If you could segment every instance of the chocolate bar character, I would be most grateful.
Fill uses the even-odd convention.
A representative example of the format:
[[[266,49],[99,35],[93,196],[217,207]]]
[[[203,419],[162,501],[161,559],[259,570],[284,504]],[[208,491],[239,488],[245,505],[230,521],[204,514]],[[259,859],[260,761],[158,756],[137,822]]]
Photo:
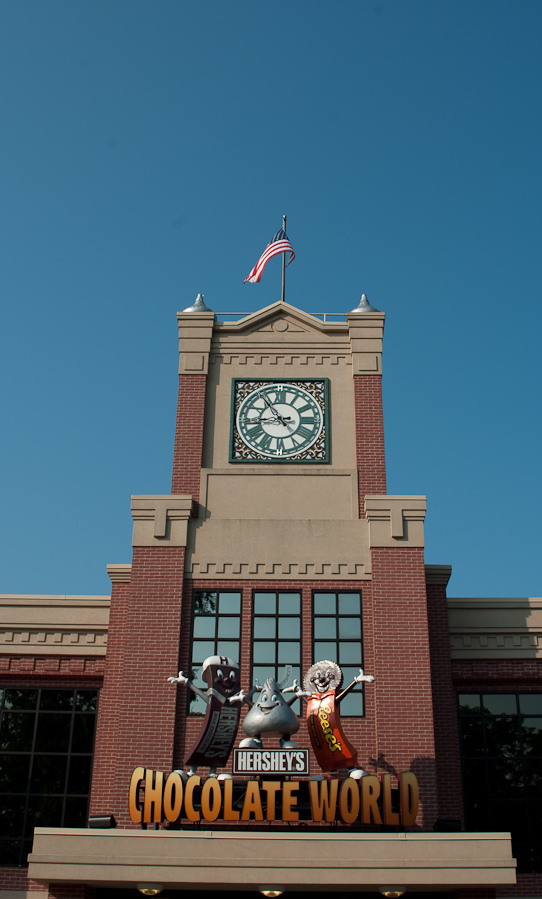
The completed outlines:
[[[205,693],[179,671],[179,676],[167,678],[170,683],[186,685],[208,704],[201,730],[183,764],[189,768],[188,774],[192,775],[196,773],[198,765],[210,766],[210,776],[216,777],[216,767],[226,767],[238,730],[242,703],[248,701],[255,688],[246,695],[240,688],[240,677],[239,664],[231,659],[220,656],[211,656],[204,661],[202,667],[202,677],[209,686]],[[227,779],[229,775],[221,774],[218,779]]]
[[[304,691],[298,690],[296,695],[307,699],[306,717],[311,743],[319,765],[324,773],[333,772],[342,768],[348,768],[350,778],[359,779],[366,773],[358,764],[357,751],[351,744],[342,730],[339,707],[342,700],[357,684],[363,682],[374,682],[374,675],[366,676],[361,668],[359,675],[337,696],[337,690],[341,686],[343,678],[342,671],[336,663],[328,660],[323,660],[313,665],[307,672],[304,679]]]

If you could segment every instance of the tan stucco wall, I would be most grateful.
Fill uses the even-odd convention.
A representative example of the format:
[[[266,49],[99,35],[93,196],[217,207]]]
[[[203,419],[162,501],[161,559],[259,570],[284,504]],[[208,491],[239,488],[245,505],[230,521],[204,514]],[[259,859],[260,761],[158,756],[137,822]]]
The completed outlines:
[[[464,886],[495,886],[515,883],[515,867],[509,834],[432,834],[410,833],[384,834],[337,833],[257,833],[160,831],[156,832],[111,830],[103,831],[36,828],[28,875],[40,883],[83,883],[128,888],[140,882],[158,883],[173,888],[254,890],[263,885],[283,885],[287,891],[341,889],[351,891],[374,891],[382,884],[400,884],[410,891],[418,889],[447,890]]]

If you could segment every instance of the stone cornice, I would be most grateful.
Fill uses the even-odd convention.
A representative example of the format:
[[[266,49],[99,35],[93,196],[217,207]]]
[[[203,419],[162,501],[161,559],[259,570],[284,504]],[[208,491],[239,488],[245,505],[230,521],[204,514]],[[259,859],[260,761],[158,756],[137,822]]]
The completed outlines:
[[[110,601],[110,596],[30,595],[0,595],[0,653],[12,655],[35,655],[105,656],[106,651]]]
[[[448,598],[451,655],[452,659],[474,660],[479,659],[542,659],[542,598]]]

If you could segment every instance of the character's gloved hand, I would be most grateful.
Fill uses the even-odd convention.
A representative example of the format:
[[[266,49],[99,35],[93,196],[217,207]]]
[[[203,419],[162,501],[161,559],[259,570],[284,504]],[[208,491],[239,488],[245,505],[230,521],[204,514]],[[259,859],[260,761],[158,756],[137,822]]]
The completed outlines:
[[[176,684],[186,685],[189,683],[189,679],[185,676],[184,676],[182,671],[179,671],[178,677],[168,677],[167,679],[169,683]]]
[[[367,682],[372,683],[375,681],[375,677],[371,675],[365,675],[363,669],[359,668],[359,675],[354,678],[355,683]]]

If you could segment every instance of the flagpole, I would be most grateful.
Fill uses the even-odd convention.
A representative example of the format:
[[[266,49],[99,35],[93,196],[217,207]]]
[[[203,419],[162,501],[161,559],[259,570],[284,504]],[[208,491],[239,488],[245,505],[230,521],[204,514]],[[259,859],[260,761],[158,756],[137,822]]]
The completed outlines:
[[[282,284],[281,301],[285,303],[285,280],[286,258],[286,251],[282,255]],[[286,215],[283,215],[283,230],[286,235]]]

